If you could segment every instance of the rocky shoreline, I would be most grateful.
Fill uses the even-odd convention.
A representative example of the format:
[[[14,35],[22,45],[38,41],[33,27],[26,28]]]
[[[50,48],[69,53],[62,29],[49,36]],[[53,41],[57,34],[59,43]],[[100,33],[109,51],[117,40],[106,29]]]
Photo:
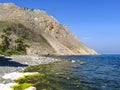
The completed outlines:
[[[3,75],[14,72],[19,72],[23,70],[27,67],[34,65],[45,64],[52,62],[60,61],[60,59],[58,59],[50,57],[45,56],[33,55],[21,55],[17,56],[12,56],[8,57],[4,56],[0,56],[0,83],[5,83],[3,84],[7,83],[12,82],[8,80],[4,80],[2,77]]]

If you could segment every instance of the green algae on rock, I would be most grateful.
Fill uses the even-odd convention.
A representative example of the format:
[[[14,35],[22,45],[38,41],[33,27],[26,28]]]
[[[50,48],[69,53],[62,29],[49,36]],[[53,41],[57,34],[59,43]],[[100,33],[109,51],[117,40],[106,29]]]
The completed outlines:
[[[63,61],[52,63],[42,65],[38,65],[29,67],[22,72],[35,72],[33,71],[39,72],[39,74],[34,76],[33,74],[33,76],[29,76],[22,78],[16,79],[15,82],[21,84],[21,85],[25,83],[30,84],[35,87],[36,87],[37,90],[79,90],[79,84],[75,82],[79,81],[78,80],[78,78],[74,76],[72,76],[72,73],[70,71],[70,67],[72,67],[71,63],[72,64],[70,61],[65,61],[67,60]],[[72,88],[75,88],[73,89],[71,89],[71,88],[72,85]]]
[[[24,90],[30,87],[31,86],[33,85],[28,83],[19,84],[21,83],[17,83],[14,85],[9,87],[12,88],[14,90]]]
[[[29,78],[29,77],[33,78],[32,77],[40,76],[38,77],[42,76],[40,77],[44,76],[44,74],[40,74],[37,72],[26,72],[24,73],[15,72],[8,74],[2,77],[5,79],[10,79],[15,81],[17,83],[12,83],[4,84],[2,85],[6,87],[4,88],[8,88],[8,90],[10,89],[13,90],[36,90],[36,88],[32,86],[35,86],[33,84],[28,82],[29,83],[22,83],[23,81]],[[5,90],[7,89],[2,89]],[[19,82],[17,82],[18,80]],[[21,82],[20,82],[20,81],[21,81]]]
[[[38,72],[27,72],[23,73],[17,72],[14,72],[7,74],[2,77],[4,79],[16,80],[16,79],[25,77],[26,76],[31,76],[38,75]]]

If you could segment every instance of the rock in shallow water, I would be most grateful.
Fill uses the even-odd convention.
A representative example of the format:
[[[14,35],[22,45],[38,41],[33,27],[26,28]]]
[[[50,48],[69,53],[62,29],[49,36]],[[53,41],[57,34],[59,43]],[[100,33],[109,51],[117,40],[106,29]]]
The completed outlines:
[[[28,72],[24,73],[16,72],[12,72],[14,73],[10,73],[3,76],[2,78],[6,79],[15,80],[18,78],[20,78],[26,76],[40,74],[37,72]],[[16,86],[18,84],[16,83],[10,83],[6,84],[0,84],[0,90],[15,90],[9,87],[13,86]],[[36,88],[32,86],[29,87],[23,90],[36,90]]]
[[[81,62],[80,60],[80,65],[82,65],[86,63],[82,61]]]
[[[34,75],[39,73],[37,72],[28,72],[24,73],[16,72],[12,72],[14,73],[10,73],[3,76],[2,78],[5,79],[15,80],[15,79],[29,75]]]
[[[72,63],[75,63],[75,60],[71,60]]]
[[[26,89],[24,90],[38,90],[34,87],[32,86]]]

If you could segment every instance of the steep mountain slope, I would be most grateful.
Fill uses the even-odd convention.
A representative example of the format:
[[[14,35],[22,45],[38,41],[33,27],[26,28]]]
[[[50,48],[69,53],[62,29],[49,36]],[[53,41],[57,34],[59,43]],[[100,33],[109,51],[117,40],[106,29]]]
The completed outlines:
[[[28,49],[28,54],[56,54],[60,55],[83,54],[97,54],[95,51],[89,48],[78,40],[69,30],[66,26],[59,24],[57,20],[51,16],[48,15],[45,11],[41,10],[34,10],[25,8],[21,8],[11,3],[1,3],[0,6],[0,27],[1,29],[10,26],[8,27],[13,27],[13,30],[14,34],[16,37],[20,35],[27,35],[28,38],[27,38],[26,42],[32,46]]]

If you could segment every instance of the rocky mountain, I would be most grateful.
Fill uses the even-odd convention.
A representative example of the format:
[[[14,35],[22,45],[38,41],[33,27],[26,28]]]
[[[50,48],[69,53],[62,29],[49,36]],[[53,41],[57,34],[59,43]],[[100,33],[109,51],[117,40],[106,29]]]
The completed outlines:
[[[13,39],[16,37],[23,35],[25,35],[29,38],[26,39],[26,44],[27,42],[30,46],[27,51],[28,54],[49,54],[66,55],[73,55],[90,54],[97,54],[95,51],[89,48],[78,40],[69,30],[67,26],[59,24],[59,22],[53,17],[47,14],[45,11],[41,10],[35,10],[26,8],[22,8],[11,3],[0,3],[0,31],[5,28],[10,27],[11,27],[13,32],[14,32]]]

